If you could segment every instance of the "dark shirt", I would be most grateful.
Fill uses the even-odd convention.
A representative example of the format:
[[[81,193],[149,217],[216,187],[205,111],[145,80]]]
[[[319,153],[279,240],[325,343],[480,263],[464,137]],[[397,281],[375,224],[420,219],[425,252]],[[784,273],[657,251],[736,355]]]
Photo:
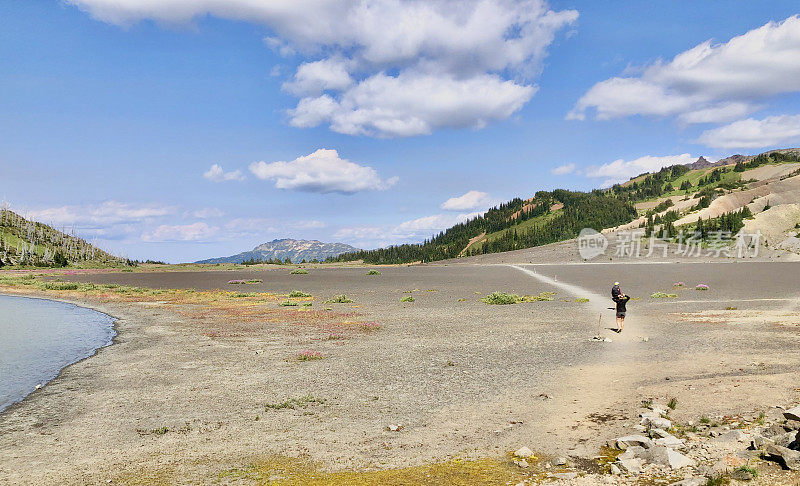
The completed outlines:
[[[616,302],[619,297],[620,293],[621,295],[621,290],[619,286],[615,284],[612,288],[611,293],[612,299]]]
[[[619,312],[626,312],[626,306],[627,302],[631,299],[627,295],[623,297],[619,297],[616,301],[616,311]]]

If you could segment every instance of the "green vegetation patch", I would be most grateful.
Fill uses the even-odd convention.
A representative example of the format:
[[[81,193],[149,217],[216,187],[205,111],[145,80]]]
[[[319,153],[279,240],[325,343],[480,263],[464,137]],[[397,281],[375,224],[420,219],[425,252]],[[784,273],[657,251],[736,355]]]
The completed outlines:
[[[274,403],[267,403],[264,408],[267,410],[295,409],[302,408],[306,408],[311,405],[324,405],[327,400],[316,397],[310,394],[299,397],[291,397],[282,402]]]
[[[288,294],[288,297],[293,298],[303,298],[312,297],[312,295],[298,290],[293,290],[292,292]]]
[[[341,485],[354,486],[416,485],[438,484],[482,486],[502,484],[516,484],[526,479],[530,479],[531,474],[544,474],[540,469],[541,463],[532,461],[531,468],[523,469],[513,463],[511,459],[500,457],[483,458],[473,460],[455,459],[445,462],[400,468],[359,471],[354,470],[326,471],[323,466],[306,457],[292,458],[284,456],[271,456],[245,468],[237,468],[226,471],[219,476],[224,479],[244,479],[259,484],[269,484],[279,486],[337,486]]]
[[[326,303],[353,303],[354,301],[346,296],[345,294],[340,294],[342,295],[337,295],[330,300],[326,301]]]
[[[528,295],[520,296],[516,294],[510,294],[503,292],[494,292],[479,300],[489,305],[506,305],[510,304],[534,302],[545,301],[550,301],[554,300],[555,292],[544,292],[534,295]]]
[[[406,296],[402,298],[401,298],[400,302],[402,303],[407,302],[415,302],[415,298],[412,296]]]
[[[374,270],[370,270],[365,274],[369,276],[372,275],[381,275],[381,272],[373,269]]]
[[[301,268],[297,269],[296,269],[289,273],[292,275],[305,275],[310,273],[306,270]]]
[[[651,298],[677,298],[679,294],[660,292],[661,291],[651,294]]]

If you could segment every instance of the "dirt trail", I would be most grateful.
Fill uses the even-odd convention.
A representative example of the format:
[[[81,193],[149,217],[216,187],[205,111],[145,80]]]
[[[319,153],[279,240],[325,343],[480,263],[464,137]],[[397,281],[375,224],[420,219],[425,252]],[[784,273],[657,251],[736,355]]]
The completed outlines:
[[[587,324],[587,332],[591,330],[592,336],[597,335],[606,334],[610,327],[615,327],[614,318],[614,314],[609,312],[608,299],[594,292],[583,287],[558,280],[557,275],[552,278],[537,272],[535,265],[532,270],[519,265],[508,265],[542,282],[556,287],[568,292],[577,298],[585,298],[589,299],[589,304]],[[611,334],[618,340],[625,341],[629,341],[633,339],[630,327],[628,333],[623,335]],[[600,318],[601,315],[605,319]]]

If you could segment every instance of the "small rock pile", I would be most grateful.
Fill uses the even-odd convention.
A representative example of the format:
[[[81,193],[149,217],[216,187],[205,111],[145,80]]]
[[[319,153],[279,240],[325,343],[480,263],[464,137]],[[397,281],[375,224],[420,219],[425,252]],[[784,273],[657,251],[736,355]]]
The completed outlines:
[[[619,476],[637,476],[644,473],[649,476],[667,478],[680,473],[685,479],[671,484],[678,486],[705,485],[709,478],[727,477],[748,482],[758,473],[748,465],[755,459],[774,461],[786,470],[800,471],[800,406],[786,410],[777,408],[750,420],[735,421],[727,425],[722,425],[711,423],[673,427],[667,407],[653,404],[652,409],[640,414],[640,424],[636,427],[638,434],[629,435],[609,441],[608,446],[623,451],[609,467],[611,474]],[[677,437],[667,430],[682,431],[683,438]]]
[[[558,472],[552,471],[524,481],[520,485],[537,484],[543,480],[551,483],[585,486],[620,484],[639,484],[643,481],[674,486],[703,486],[718,478],[749,481],[761,474],[794,474],[788,471],[800,472],[800,406],[788,409],[775,407],[757,416],[720,417],[719,423],[706,418],[701,419],[701,423],[673,424],[669,417],[669,407],[653,404],[639,415],[639,424],[635,425],[631,434],[608,441],[608,453],[596,458],[601,466],[602,473],[586,473],[568,465],[565,457],[545,464],[546,470],[554,464],[567,466]],[[534,458],[531,450],[525,447],[514,453],[514,464],[526,469]],[[773,462],[781,467],[769,467],[764,461]],[[800,479],[797,474],[792,480]]]

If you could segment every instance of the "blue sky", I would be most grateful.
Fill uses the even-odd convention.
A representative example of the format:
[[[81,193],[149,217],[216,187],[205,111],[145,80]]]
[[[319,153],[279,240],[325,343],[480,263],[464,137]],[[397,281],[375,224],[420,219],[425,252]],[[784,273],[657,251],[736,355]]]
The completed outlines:
[[[274,238],[289,237],[340,241],[367,248],[422,239],[495,203],[553,188],[590,189],[673,163],[800,145],[800,21],[796,2],[658,2],[519,1],[213,0],[192,3],[184,0],[13,0],[0,3],[0,193],[18,212],[70,229],[107,249],[132,258],[189,261],[239,252]]]

